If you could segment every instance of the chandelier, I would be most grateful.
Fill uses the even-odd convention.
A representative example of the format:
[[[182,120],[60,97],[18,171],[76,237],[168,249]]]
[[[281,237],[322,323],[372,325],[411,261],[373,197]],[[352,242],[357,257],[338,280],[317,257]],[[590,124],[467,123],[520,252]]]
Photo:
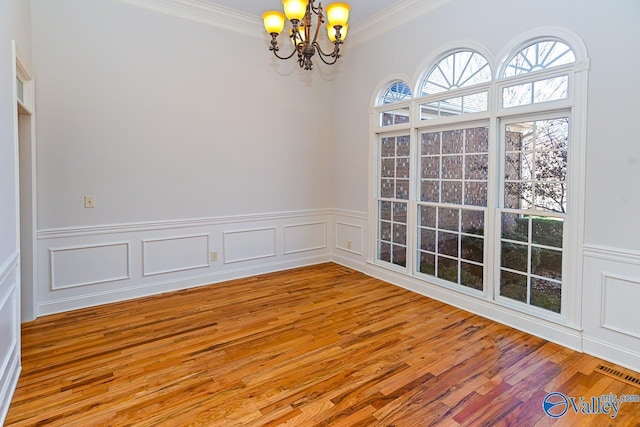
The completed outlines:
[[[284,14],[279,11],[268,11],[262,14],[266,31],[271,35],[271,43],[269,49],[279,59],[287,60],[297,54],[298,65],[306,70],[312,70],[313,66],[312,59],[317,52],[319,57],[325,64],[334,65],[341,56],[340,47],[347,35],[350,6],[346,3],[331,3],[326,8],[326,17],[328,21],[326,29],[329,40],[333,43],[333,51],[327,53],[323,51],[317,40],[325,19],[321,2],[315,5],[316,0],[282,0],[284,10]],[[291,23],[291,28],[289,32],[289,37],[293,45],[293,51],[287,56],[280,56],[277,36],[283,31],[285,24],[285,16]],[[313,29],[312,21],[313,15],[317,16],[315,29]]]

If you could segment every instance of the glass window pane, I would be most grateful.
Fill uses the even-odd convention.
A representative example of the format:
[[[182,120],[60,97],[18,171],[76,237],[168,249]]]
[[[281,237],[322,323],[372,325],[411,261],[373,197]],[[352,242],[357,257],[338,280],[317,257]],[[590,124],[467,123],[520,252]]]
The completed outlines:
[[[540,245],[562,248],[563,236],[563,220],[559,218],[532,218],[532,243]]]
[[[391,262],[391,246],[389,243],[381,242],[379,244],[379,250],[378,259],[383,261],[390,262]]]
[[[484,256],[484,238],[479,238],[467,236],[461,236],[461,250],[462,248],[461,258],[471,261],[482,263]]]
[[[394,158],[383,158],[381,161],[381,176],[384,177],[393,177],[394,175],[395,166],[395,162]]]
[[[409,196],[409,180],[403,179],[399,179],[397,180],[396,181],[396,198],[399,199],[404,200],[408,200]]]
[[[483,290],[483,267],[477,265],[461,262],[461,284],[467,287],[478,290]]]
[[[407,231],[406,225],[402,224],[398,224],[394,223],[393,226],[393,243],[404,245],[406,245],[407,238],[406,229]]]
[[[463,152],[463,141],[464,131],[460,130],[454,130],[442,132],[442,154],[458,154]]]
[[[436,227],[436,208],[429,206],[420,206],[420,222],[421,226],[424,226],[434,228]]]
[[[438,256],[437,259],[438,264],[437,267],[437,277],[458,284],[458,261],[444,257]]]
[[[501,243],[501,266],[513,270],[521,271],[526,273],[528,270],[528,246],[514,243],[504,242]]]
[[[531,273],[540,276],[552,279],[561,280],[562,278],[562,250],[555,250],[533,247],[532,248]]]
[[[507,87],[503,88],[503,107],[508,108],[516,106],[527,105],[532,103],[532,83],[524,83],[526,84],[521,84]]]
[[[430,275],[435,275],[435,255],[422,252],[420,254],[420,261],[419,272]]]
[[[428,202],[439,202],[439,181],[423,180],[421,182],[421,201]]]
[[[393,198],[395,194],[395,184],[393,179],[382,179],[381,182],[381,197],[389,198]]]
[[[393,245],[392,262],[394,264],[404,267],[406,267],[406,247],[397,245]]]
[[[533,184],[530,182],[522,182],[520,183],[505,183],[504,188],[504,204],[506,208],[513,209],[533,209]]]
[[[565,99],[568,97],[568,76],[564,76],[537,81],[533,83],[533,102],[536,103]]]
[[[406,223],[407,221],[407,203],[400,203],[396,202],[394,203],[393,204],[393,221],[395,222],[402,223]]]
[[[526,302],[527,300],[527,276],[502,270],[500,276],[500,295],[517,301]]]
[[[452,257],[458,257],[458,247],[459,235],[454,233],[440,232],[439,230],[438,235],[438,253],[445,255],[448,255]]]
[[[465,158],[465,179],[478,180],[488,180],[488,154],[481,154],[479,155],[467,155]]]
[[[421,120],[429,120],[437,118],[440,116],[439,111],[439,102],[434,102],[427,104],[420,104],[420,116]]]
[[[529,216],[519,214],[507,213],[502,213],[501,223],[502,231],[501,237],[505,239],[526,242],[529,240]]]
[[[391,206],[392,206],[391,202],[386,201],[383,201],[379,202],[379,211],[380,219],[384,220],[391,221]]]
[[[402,136],[398,136],[397,139],[397,156],[406,157],[410,156],[410,138],[407,134]]]
[[[380,240],[387,241],[385,242],[390,242],[391,240],[391,222],[381,221],[380,224]]]
[[[442,203],[457,204],[462,204],[462,182],[454,181],[446,181],[442,183]]]
[[[394,157],[395,155],[395,138],[391,137],[387,137],[389,138],[382,138],[381,143],[381,157]]]
[[[442,156],[442,179],[462,179],[463,157],[464,156],[458,155],[454,156]]]
[[[464,204],[468,206],[478,206],[487,207],[487,182],[465,182],[465,197]]]
[[[466,130],[466,153],[484,153],[488,152],[488,127],[480,127],[476,128],[471,128]]]
[[[440,154],[440,135],[439,131],[434,133],[423,133],[421,136],[421,155],[436,155]]]
[[[438,228],[443,230],[458,231],[459,229],[459,209],[439,208],[438,219]]]
[[[420,239],[419,248],[422,250],[432,252],[436,252],[436,231],[430,229],[420,228]]]
[[[464,105],[463,109],[463,113],[471,113],[487,111],[488,107],[488,92],[483,92],[479,93],[465,96],[463,101]]]
[[[431,156],[427,157],[422,157],[421,162],[421,172],[422,178],[436,179],[440,179],[440,156]]]
[[[531,304],[560,314],[561,306],[561,285],[562,284],[532,277],[531,282]]]
[[[484,235],[484,230],[485,226],[484,221],[484,211],[468,210],[462,210],[462,232],[472,234],[480,235]]]
[[[409,178],[409,158],[407,157],[400,157],[396,159],[396,166],[395,164],[396,169],[395,171],[396,177],[401,178]]]

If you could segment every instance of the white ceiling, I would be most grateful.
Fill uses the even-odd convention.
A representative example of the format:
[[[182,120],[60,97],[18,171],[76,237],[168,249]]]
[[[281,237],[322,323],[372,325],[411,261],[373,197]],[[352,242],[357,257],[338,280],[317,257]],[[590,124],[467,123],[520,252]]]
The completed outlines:
[[[357,25],[363,22],[384,10],[404,1],[405,0],[347,0],[351,7],[351,11],[349,21],[351,25]],[[281,0],[207,0],[211,3],[248,14],[259,18],[265,10],[282,10],[282,4]],[[335,0],[326,0],[322,2],[324,7]]]

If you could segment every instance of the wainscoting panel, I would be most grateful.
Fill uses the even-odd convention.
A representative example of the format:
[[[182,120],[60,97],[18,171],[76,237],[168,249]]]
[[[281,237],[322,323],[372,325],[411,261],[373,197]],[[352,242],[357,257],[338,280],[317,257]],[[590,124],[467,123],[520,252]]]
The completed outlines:
[[[602,327],[640,339],[640,320],[638,312],[638,304],[640,301],[640,278],[635,279],[620,277],[604,273],[603,278],[602,313]]]
[[[87,227],[38,230],[38,280],[36,284],[38,316],[214,283],[232,279],[330,261],[331,257],[327,233],[332,216],[332,210],[308,210],[310,211],[277,212],[197,219],[119,224],[105,224]]]
[[[160,239],[143,240],[143,276],[148,276],[209,267],[209,234],[202,234],[192,236],[164,238]]]
[[[19,253],[14,253],[9,259],[0,261],[0,426],[6,417],[11,399],[17,383],[20,372],[20,347],[19,330],[20,326],[19,307]]]
[[[640,301],[640,253],[636,252],[597,246],[585,246],[583,305],[584,351],[638,371],[640,371],[640,323],[638,315],[638,301]]]
[[[359,255],[363,255],[363,240],[364,234],[362,226],[339,221],[336,221],[336,248],[345,251]]]
[[[129,268],[129,242],[112,242],[98,245],[88,245],[69,247],[62,247],[50,248],[51,282],[51,288],[55,290],[130,279]]]
[[[276,228],[264,228],[262,229],[255,229],[231,231],[224,232],[223,242],[224,258],[225,264],[247,261],[276,256]]]
[[[315,250],[327,248],[327,224],[324,220],[323,222],[289,225],[284,225],[284,255]]]

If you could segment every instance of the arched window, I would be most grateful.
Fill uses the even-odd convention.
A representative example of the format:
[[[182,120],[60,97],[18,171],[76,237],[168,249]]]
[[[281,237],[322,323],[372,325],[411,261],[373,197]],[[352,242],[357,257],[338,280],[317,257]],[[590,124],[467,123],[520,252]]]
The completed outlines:
[[[425,77],[421,86],[421,96],[426,97],[441,94],[454,90],[489,82],[491,81],[491,70],[485,57],[476,52],[468,50],[462,50],[450,54],[436,64]],[[482,112],[487,110],[488,102],[488,89],[484,88],[476,92],[462,94],[454,97],[434,100],[420,105],[420,120],[426,120],[470,113]]]
[[[478,52],[485,52],[483,47],[451,49],[425,70],[412,98],[409,86],[403,79],[392,80],[375,98],[376,138],[374,211],[371,215],[375,238],[374,262],[423,280],[550,320],[569,319],[576,313],[573,297],[579,293],[575,284],[579,269],[568,271],[567,266],[579,265],[580,256],[569,242],[581,239],[578,224],[582,213],[574,208],[584,191],[579,174],[580,165],[568,167],[575,161],[584,161],[583,141],[575,130],[584,128],[581,91],[586,90],[586,68],[576,65],[589,62],[581,41],[567,30],[550,30],[541,37],[527,33],[512,51],[500,56],[506,59],[496,74],[491,69],[492,61]],[[561,39],[565,34],[577,50]]]
[[[507,62],[501,77],[505,78],[519,76],[526,77],[530,73],[550,69],[575,62],[575,55],[571,48],[564,43],[556,40],[542,40],[529,45],[514,54]],[[502,91],[502,103],[504,108],[514,107],[558,100],[567,99],[569,87],[569,73],[551,77],[535,79],[528,79],[523,83],[504,87]]]
[[[411,98],[411,90],[409,86],[405,81],[399,80],[393,80],[382,93],[377,102],[377,105],[383,106],[400,103],[410,100]],[[395,106],[393,108],[380,112],[379,125],[383,126],[387,126],[406,123],[410,122],[409,108],[408,104],[405,102],[404,105]]]
[[[411,98],[411,92],[410,88],[406,82],[402,81],[395,81],[389,85],[382,95],[380,101],[379,105],[384,105],[407,100]]]
[[[436,64],[424,80],[421,89],[421,95],[426,96],[446,91],[469,86],[480,83],[491,81],[491,71],[487,61],[483,56],[476,52],[472,51],[458,51],[447,56]]]
[[[571,48],[564,43],[556,40],[545,40],[536,42],[527,46],[518,52],[508,61],[503,73],[501,77],[509,77],[546,69],[551,67],[569,64],[575,62],[575,55]]]

